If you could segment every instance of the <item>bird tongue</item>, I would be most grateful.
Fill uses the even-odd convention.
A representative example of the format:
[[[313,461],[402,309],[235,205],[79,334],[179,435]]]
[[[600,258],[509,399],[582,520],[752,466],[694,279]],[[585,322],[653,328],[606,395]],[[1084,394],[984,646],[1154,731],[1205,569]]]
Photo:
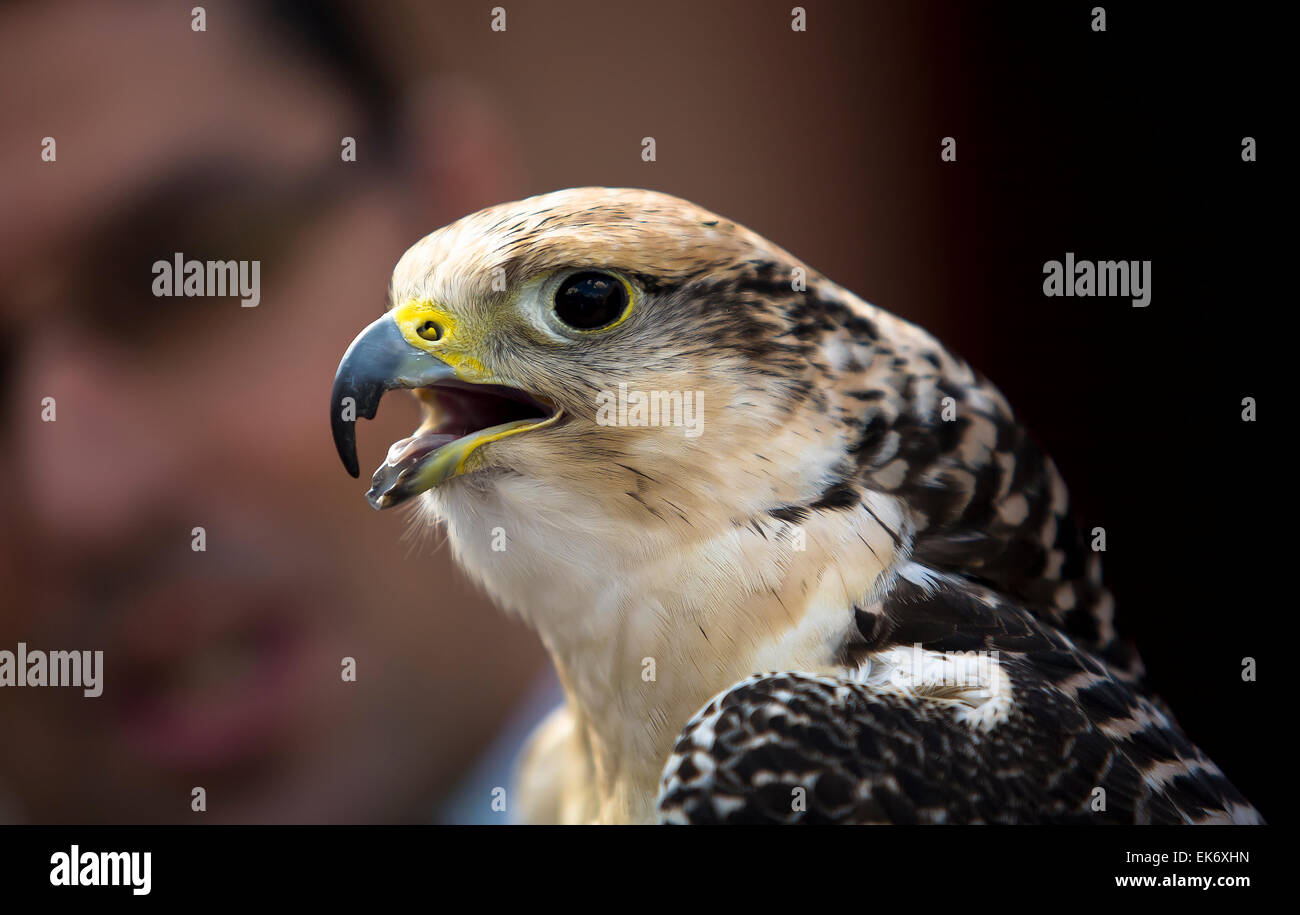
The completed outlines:
[[[435,451],[461,437],[455,434],[426,432],[417,434],[393,443],[384,462],[375,472],[372,478],[370,491],[367,495],[372,503],[396,489],[402,482],[415,474],[423,460]]]
[[[393,443],[388,452],[384,466],[390,466],[400,469],[405,469],[444,445],[461,437],[455,434],[445,433],[426,432],[416,434]]]

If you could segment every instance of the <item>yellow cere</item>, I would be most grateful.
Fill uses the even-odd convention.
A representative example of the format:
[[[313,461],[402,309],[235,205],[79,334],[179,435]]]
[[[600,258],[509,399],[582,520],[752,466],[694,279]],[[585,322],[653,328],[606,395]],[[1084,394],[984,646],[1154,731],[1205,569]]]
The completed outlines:
[[[490,374],[480,361],[466,351],[473,341],[462,332],[458,332],[458,322],[454,316],[427,301],[408,301],[392,309],[390,316],[397,325],[403,337],[411,346],[430,353],[453,368],[461,379],[470,382],[484,382],[490,379]],[[422,336],[420,331],[432,322],[442,331],[435,338],[431,335]]]

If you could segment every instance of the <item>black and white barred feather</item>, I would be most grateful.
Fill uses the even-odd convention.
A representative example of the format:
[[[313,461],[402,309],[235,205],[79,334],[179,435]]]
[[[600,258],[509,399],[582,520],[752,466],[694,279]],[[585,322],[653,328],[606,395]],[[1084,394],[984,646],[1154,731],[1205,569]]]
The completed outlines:
[[[1167,824],[1258,821],[1258,816],[1211,761],[1187,740],[1175,722],[1131,685],[1066,637],[984,587],[944,578],[924,587],[903,580],[881,607],[874,645],[921,644],[933,652],[988,652],[1009,680],[1005,719],[985,728],[964,720],[962,702],[864,683],[848,668],[840,678],[792,671],[757,675],[734,685],[714,699],[687,724],[665,769],[659,801],[660,817],[667,823],[894,823],[898,824],[1023,823]]]

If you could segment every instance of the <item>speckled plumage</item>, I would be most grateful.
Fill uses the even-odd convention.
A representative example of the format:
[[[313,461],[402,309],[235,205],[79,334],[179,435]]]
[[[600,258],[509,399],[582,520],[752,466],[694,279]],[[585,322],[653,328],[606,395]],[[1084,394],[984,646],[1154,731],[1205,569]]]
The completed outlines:
[[[455,334],[428,350],[457,365],[463,379],[517,387],[554,405],[560,420],[477,449],[461,474],[425,492],[420,523],[444,522],[459,562],[501,605],[535,625],[555,662],[569,701],[541,727],[522,764],[517,808],[525,819],[576,822],[1145,822],[1254,821],[1258,816],[1143,688],[1136,652],[1116,635],[1100,562],[1076,529],[1061,478],[992,385],[922,330],[863,301],[756,234],[682,200],[647,191],[585,187],[486,209],[428,236],[403,255],[393,275],[391,305],[429,301],[455,318]],[[628,279],[637,293],[627,321],[583,336],[556,329],[545,298],[550,276],[577,269],[607,270]],[[697,439],[671,427],[600,425],[594,400],[622,383],[634,389],[698,392],[706,421]],[[956,652],[985,652],[977,666]]]

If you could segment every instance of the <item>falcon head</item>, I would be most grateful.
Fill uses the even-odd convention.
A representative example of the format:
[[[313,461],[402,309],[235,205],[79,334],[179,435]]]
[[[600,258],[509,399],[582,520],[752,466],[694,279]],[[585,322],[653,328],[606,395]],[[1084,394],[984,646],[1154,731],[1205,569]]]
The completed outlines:
[[[560,191],[482,210],[428,235],[403,254],[391,278],[389,310],[357,336],[339,366],[330,403],[334,437],[343,464],[356,477],[355,416],[373,418],[382,394],[393,388],[411,389],[424,413],[415,434],[394,443],[373,478],[368,497],[375,509],[391,508],[425,492],[436,514],[502,487],[601,505],[601,512],[683,526],[819,491],[845,456],[850,429],[836,423],[814,373],[832,369],[815,349],[834,290],[814,308],[804,291],[825,282],[764,238],[688,202],[646,190],[585,188]]]
[[[357,336],[339,366],[330,403],[335,443],[346,467],[357,475],[354,419],[373,416],[385,391],[411,389],[425,416],[414,434],[391,445],[367,496],[377,509],[415,499],[426,518],[442,522],[460,565],[505,608],[527,617],[546,643],[603,771],[634,772],[642,808],[679,728],[710,696],[758,670],[836,672],[892,632],[903,605],[884,606],[899,575],[927,594],[942,574],[968,575],[1002,592],[1110,661],[1138,669],[1111,626],[1111,598],[1069,512],[1066,489],[1050,460],[1017,422],[999,391],[921,329],[861,300],[755,233],[683,200],[644,190],[588,188],[565,190],[483,210],[426,236],[401,256],[392,276],[389,311]],[[656,688],[642,688],[642,663],[658,658]]]

